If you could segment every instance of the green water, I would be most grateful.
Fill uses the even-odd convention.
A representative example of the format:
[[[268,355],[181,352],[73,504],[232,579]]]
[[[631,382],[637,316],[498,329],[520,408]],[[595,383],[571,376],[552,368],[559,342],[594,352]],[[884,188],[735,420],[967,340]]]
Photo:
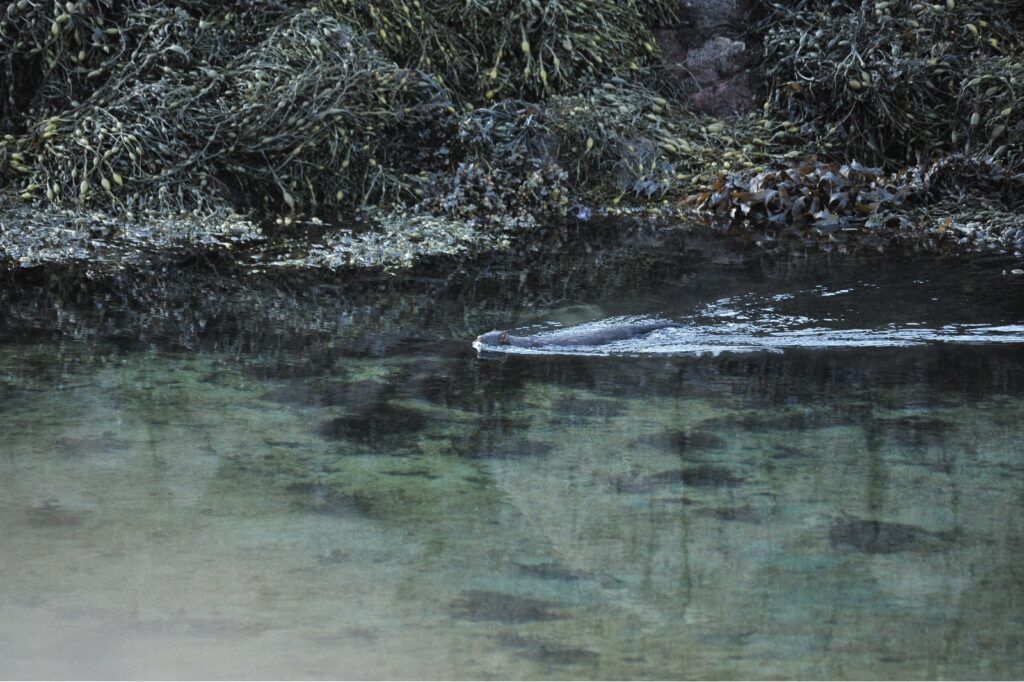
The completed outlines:
[[[5,677],[678,678],[1019,678],[1024,675],[1024,441],[1024,348],[1014,345],[810,350],[697,357],[476,357],[467,341],[493,326],[551,319],[568,323],[615,313],[676,314],[725,296],[778,296],[784,312],[866,327],[906,321],[1005,324],[1024,319],[1020,301],[976,279],[924,281],[920,272],[871,266],[852,271],[785,272],[725,267],[612,293],[522,296],[520,307],[466,296],[447,300],[398,294],[330,303],[335,334],[307,336],[268,324],[267,336],[232,335],[223,320],[190,348],[131,326],[83,334],[64,317],[49,330],[7,328],[0,352],[0,675]],[[406,304],[409,316],[383,317]]]

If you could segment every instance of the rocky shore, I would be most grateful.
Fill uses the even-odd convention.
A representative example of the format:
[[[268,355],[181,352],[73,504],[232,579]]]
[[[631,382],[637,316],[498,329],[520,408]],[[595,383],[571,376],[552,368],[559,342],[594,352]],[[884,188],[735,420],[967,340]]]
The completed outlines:
[[[726,235],[765,253],[920,251],[1022,258],[1024,175],[1024,72],[1022,3],[979,0],[930,5],[802,0],[784,6],[767,0],[655,0],[620,3],[590,0],[553,29],[531,4],[509,1],[507,21],[470,13],[453,26],[440,8],[411,10],[404,2],[220,3],[191,0],[176,10],[140,1],[133,15],[85,0],[53,8],[13,3],[0,24],[0,52],[9,65],[0,92],[0,265],[12,278],[72,270],[97,276],[204,260],[234,273],[287,275],[409,272],[436,261],[469,263],[483,255],[522,255],[548,248],[572,249],[589,234],[564,226],[640,218],[656,226]],[[441,44],[441,60],[423,38],[464,37],[464,44]],[[903,51],[895,56],[878,45],[899,40]],[[145,101],[151,115],[135,117]]]

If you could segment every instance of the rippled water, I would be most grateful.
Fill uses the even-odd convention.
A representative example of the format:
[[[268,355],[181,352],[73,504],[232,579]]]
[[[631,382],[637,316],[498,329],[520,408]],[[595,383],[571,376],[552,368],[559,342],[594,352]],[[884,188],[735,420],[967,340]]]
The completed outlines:
[[[1019,335],[1024,302],[1001,272],[953,274],[933,264],[787,270],[721,265],[588,299],[586,293],[532,292],[519,307],[496,301],[407,295],[328,302],[343,309],[329,337],[213,338],[189,350],[134,329],[112,329],[81,340],[60,333],[7,329],[0,350],[0,672],[6,677],[651,677],[1020,678],[1024,673],[1024,441],[1024,345],[907,343],[906,334]],[[663,316],[690,322],[708,335],[747,333],[761,346],[715,355],[475,355],[468,342],[487,328],[584,324],[624,315]],[[900,343],[823,349],[822,328],[842,339],[886,334]],[[413,312],[384,322],[384,311],[403,305]],[[680,344],[667,333],[657,343]]]
[[[966,324],[946,322],[937,328],[913,319],[916,312],[912,302],[894,303],[893,307],[908,316],[899,322],[890,322],[878,328],[859,327],[865,314],[839,310],[823,319],[779,313],[779,303],[798,310],[814,299],[844,296],[859,301],[858,289],[878,289],[875,285],[862,285],[832,292],[821,286],[809,291],[777,294],[768,297],[749,295],[726,298],[701,307],[695,312],[671,319],[665,317],[623,316],[601,319],[567,327],[557,324],[526,327],[521,336],[529,345],[488,343],[478,339],[473,346],[483,356],[499,354],[608,356],[623,355],[696,355],[729,353],[780,352],[786,348],[821,349],[906,347],[930,344],[1024,344],[1024,324]],[[632,338],[593,342],[573,343],[573,336],[596,338],[624,327],[633,327],[642,330],[653,324],[663,324],[668,326]],[[923,280],[913,284],[928,286],[930,282]]]

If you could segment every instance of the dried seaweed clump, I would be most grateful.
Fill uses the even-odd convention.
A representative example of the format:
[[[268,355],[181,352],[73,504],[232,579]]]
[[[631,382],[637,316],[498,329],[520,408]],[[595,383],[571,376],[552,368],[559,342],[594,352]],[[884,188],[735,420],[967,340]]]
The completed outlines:
[[[445,90],[425,73],[398,67],[343,22],[315,8],[294,11],[259,34],[261,39],[219,65],[208,61],[221,30],[214,21],[184,10],[150,7],[144,36],[134,41],[134,52],[101,68],[101,83],[82,100],[57,113],[35,120],[24,134],[7,137],[0,147],[0,168],[7,160],[24,199],[92,206],[178,210],[217,205],[227,199],[242,207],[284,206],[309,211],[407,194],[412,190],[405,173],[418,158],[408,150],[423,146],[438,115],[450,106]]]
[[[756,29],[764,44],[763,68],[767,83],[766,113],[806,124],[807,131],[833,147],[832,159],[858,158],[889,170],[930,161],[953,152],[1001,157],[1011,168],[1024,169],[1024,40],[1019,29],[1024,28],[1024,3],[987,0],[943,0],[937,3],[858,0],[799,0],[787,3],[760,0],[761,19]]]
[[[649,28],[653,24],[670,24],[678,20],[679,3],[675,0],[553,0],[542,2],[527,0],[331,0],[325,5],[371,32],[378,46],[398,63],[436,73],[458,98],[474,102],[507,98],[539,99],[553,94],[576,91],[581,83],[641,69],[655,58],[659,51]]]

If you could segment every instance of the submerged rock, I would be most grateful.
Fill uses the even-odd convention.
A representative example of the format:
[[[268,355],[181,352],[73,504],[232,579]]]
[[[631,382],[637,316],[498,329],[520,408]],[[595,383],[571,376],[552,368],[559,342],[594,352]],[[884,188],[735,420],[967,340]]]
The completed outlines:
[[[75,527],[81,525],[85,518],[86,514],[66,509],[55,500],[47,500],[41,504],[26,510],[26,521],[29,526],[41,528]]]
[[[585,664],[594,662],[598,656],[596,652],[584,649],[571,647],[562,647],[534,638],[523,637],[515,634],[502,636],[498,638],[499,643],[508,648],[516,650],[526,658],[542,663],[553,666]]]
[[[781,444],[776,444],[771,451],[771,459],[776,461],[787,460],[801,460],[810,459],[814,457],[813,453],[798,447]]]
[[[405,470],[381,471],[382,475],[394,477],[413,478],[420,478],[426,480],[435,480],[441,477],[427,469],[417,468],[419,469]]]
[[[829,538],[833,547],[842,547],[873,554],[883,554],[922,549],[927,547],[942,536],[913,525],[861,519],[837,521],[829,531]]]
[[[681,484],[696,487],[709,487],[738,486],[744,481],[727,468],[716,465],[704,464],[682,469],[673,469],[638,478],[631,476],[621,477],[613,481],[616,491],[627,493],[641,493],[654,491],[662,487]]]
[[[559,605],[552,602],[523,597],[495,591],[469,590],[464,592],[452,604],[453,614],[459,619],[473,621],[493,621],[511,624],[556,620],[565,617],[553,610]]]
[[[575,582],[587,576],[573,571],[560,565],[552,563],[540,563],[536,564],[516,563],[516,568],[521,574],[532,577],[548,580]]]
[[[297,482],[287,486],[286,491],[293,496],[293,504],[295,508],[304,511],[333,516],[366,516],[371,510],[371,505],[365,497],[358,495],[342,492],[329,484],[309,481],[310,482]]]
[[[689,431],[667,431],[666,435],[668,442],[678,451],[682,453],[690,453],[703,451],[724,449],[728,443],[723,438],[707,431],[693,430]]]
[[[332,407],[339,406],[355,409],[378,402],[387,389],[385,384],[375,381],[358,381],[356,382],[342,382],[322,384],[290,383],[272,388],[261,396],[262,400],[305,407]]]
[[[921,447],[940,444],[953,434],[957,432],[958,428],[956,424],[940,418],[917,416],[907,416],[895,418],[874,419],[865,426],[865,433],[869,447],[877,447],[883,437],[887,437],[899,445],[911,447]]]
[[[416,410],[384,403],[371,405],[356,413],[331,419],[320,425],[318,434],[329,440],[348,440],[375,449],[401,448],[411,446],[417,435],[428,427],[428,418]]]
[[[655,35],[677,87],[690,95],[694,110],[715,116],[730,116],[751,111],[756,103],[756,90],[749,68],[750,50],[745,42],[733,34],[731,27],[744,21],[751,4],[748,0],[691,0],[685,4],[682,24],[677,27],[657,29]]]
[[[596,399],[583,399],[571,397],[567,397],[556,401],[550,407],[551,412],[555,414],[581,417],[606,419],[624,414],[624,408],[620,402],[612,400]]]
[[[703,516],[724,521],[733,521],[751,523],[759,523],[764,520],[765,516],[764,512],[749,505],[741,505],[743,506],[719,507],[697,510],[695,513],[699,516]]]

